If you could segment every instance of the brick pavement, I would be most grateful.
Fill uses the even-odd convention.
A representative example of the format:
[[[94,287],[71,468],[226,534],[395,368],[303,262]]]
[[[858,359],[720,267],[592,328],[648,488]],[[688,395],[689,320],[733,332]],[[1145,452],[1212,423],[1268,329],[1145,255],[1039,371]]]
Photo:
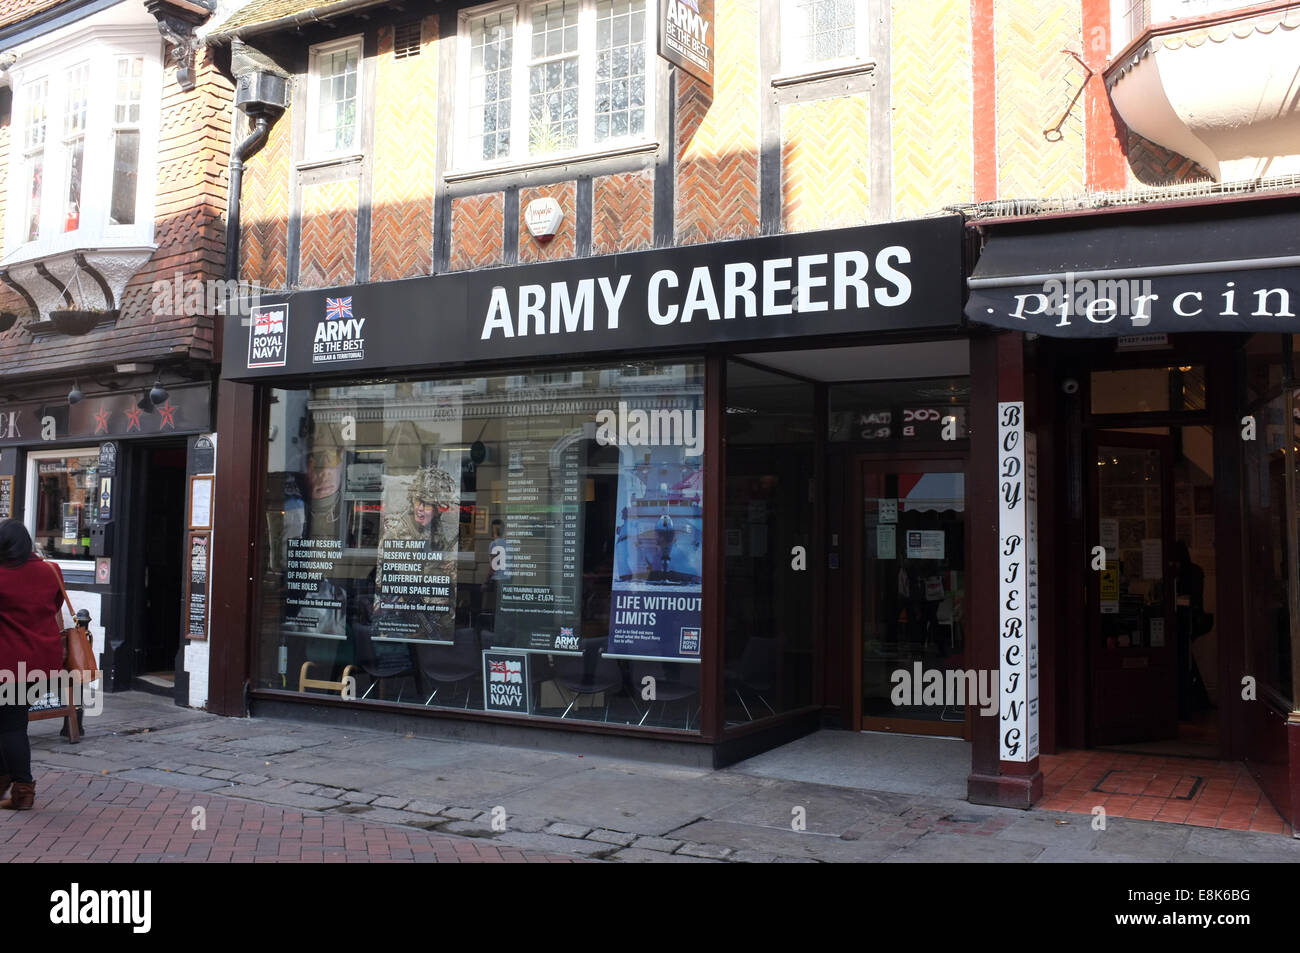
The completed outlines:
[[[73,771],[36,771],[37,807],[29,812],[0,812],[0,862],[190,863],[403,862],[444,863],[572,863],[582,858],[517,849],[474,839],[364,821],[349,816],[287,809],[245,800]]]

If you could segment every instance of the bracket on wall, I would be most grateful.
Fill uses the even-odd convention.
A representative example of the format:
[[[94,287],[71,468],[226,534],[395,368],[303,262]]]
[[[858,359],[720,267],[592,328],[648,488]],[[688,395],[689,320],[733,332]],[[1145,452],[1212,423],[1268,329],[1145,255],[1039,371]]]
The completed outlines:
[[[40,310],[32,296],[23,285],[13,278],[7,270],[0,270],[0,281],[20,295],[29,308],[32,321],[40,321]],[[8,311],[0,315],[0,333],[9,329],[15,322],[17,316]]]
[[[168,59],[175,68],[177,83],[185,91],[193,91],[196,83],[196,54],[202,42],[195,37],[195,29],[207,20],[215,10],[216,0],[145,0],[146,10],[158,20],[159,31],[168,44]]]

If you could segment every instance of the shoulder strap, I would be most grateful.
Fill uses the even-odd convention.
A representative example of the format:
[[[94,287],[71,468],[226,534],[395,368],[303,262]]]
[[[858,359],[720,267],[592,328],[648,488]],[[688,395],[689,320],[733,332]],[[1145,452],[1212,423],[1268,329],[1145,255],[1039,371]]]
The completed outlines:
[[[45,560],[45,563],[51,570],[58,582],[60,590],[68,609],[70,622],[75,626],[76,624],[76,616],[69,597],[66,591],[61,574],[53,564]]]

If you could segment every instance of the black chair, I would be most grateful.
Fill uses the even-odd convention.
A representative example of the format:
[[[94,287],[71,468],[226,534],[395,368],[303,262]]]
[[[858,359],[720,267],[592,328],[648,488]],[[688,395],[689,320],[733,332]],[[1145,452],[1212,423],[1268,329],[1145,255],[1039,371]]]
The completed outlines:
[[[608,721],[610,693],[620,690],[624,687],[624,674],[617,661],[602,657],[608,639],[586,639],[580,643],[581,657],[555,655],[553,663],[555,681],[573,696],[561,717],[566,717],[580,698],[585,695],[605,694],[604,720]]]
[[[643,689],[647,677],[654,679],[654,696],[638,724],[643,725],[656,703],[662,704],[661,715],[666,714],[670,703],[690,698],[698,694],[698,683],[689,681],[685,677],[687,667],[684,663],[664,662],[634,662],[630,664],[633,695],[639,694],[644,700]],[[688,707],[685,727],[689,729],[695,715]]]
[[[433,689],[424,704],[429,706],[440,690],[441,685],[457,686],[479,675],[481,671],[482,657],[477,633],[470,626],[455,629],[452,646],[412,644],[411,650],[416,662],[416,676],[423,692],[433,685]],[[464,707],[468,709],[472,685],[467,685]]]
[[[374,626],[358,622],[352,625],[356,643],[356,664],[373,679],[361,698],[367,698],[373,689],[387,679],[408,676],[413,670],[410,654],[405,643],[390,642],[374,639]],[[402,689],[399,685],[397,701],[401,701]]]
[[[744,687],[755,694],[772,715],[777,714],[764,697],[764,693],[771,694],[776,688],[776,680],[778,676],[782,649],[779,638],[751,637],[746,643],[739,661],[726,669],[726,678],[750,721],[755,720],[740,689]]]

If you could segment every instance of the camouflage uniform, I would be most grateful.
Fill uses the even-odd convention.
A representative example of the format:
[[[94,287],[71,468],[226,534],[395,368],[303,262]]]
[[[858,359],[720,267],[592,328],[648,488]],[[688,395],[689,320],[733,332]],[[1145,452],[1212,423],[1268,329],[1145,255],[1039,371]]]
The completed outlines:
[[[442,604],[443,599],[417,596],[399,597],[399,601],[410,604],[414,612],[424,605],[434,606],[434,615],[423,615],[419,627],[425,637],[449,640],[454,631],[455,584],[457,565],[453,548],[458,542],[458,535],[448,535],[445,529],[444,514],[447,509],[456,507],[459,499],[459,486],[452,476],[438,466],[430,466],[416,471],[408,488],[406,505],[401,513],[386,517],[383,522],[383,538],[380,545],[389,540],[426,540],[431,550],[443,552],[443,560],[430,560],[423,564],[423,572],[430,575],[445,575],[451,578],[450,608]],[[425,527],[415,520],[414,511],[418,500],[435,507],[431,523]],[[382,586],[382,566],[380,582]]]

